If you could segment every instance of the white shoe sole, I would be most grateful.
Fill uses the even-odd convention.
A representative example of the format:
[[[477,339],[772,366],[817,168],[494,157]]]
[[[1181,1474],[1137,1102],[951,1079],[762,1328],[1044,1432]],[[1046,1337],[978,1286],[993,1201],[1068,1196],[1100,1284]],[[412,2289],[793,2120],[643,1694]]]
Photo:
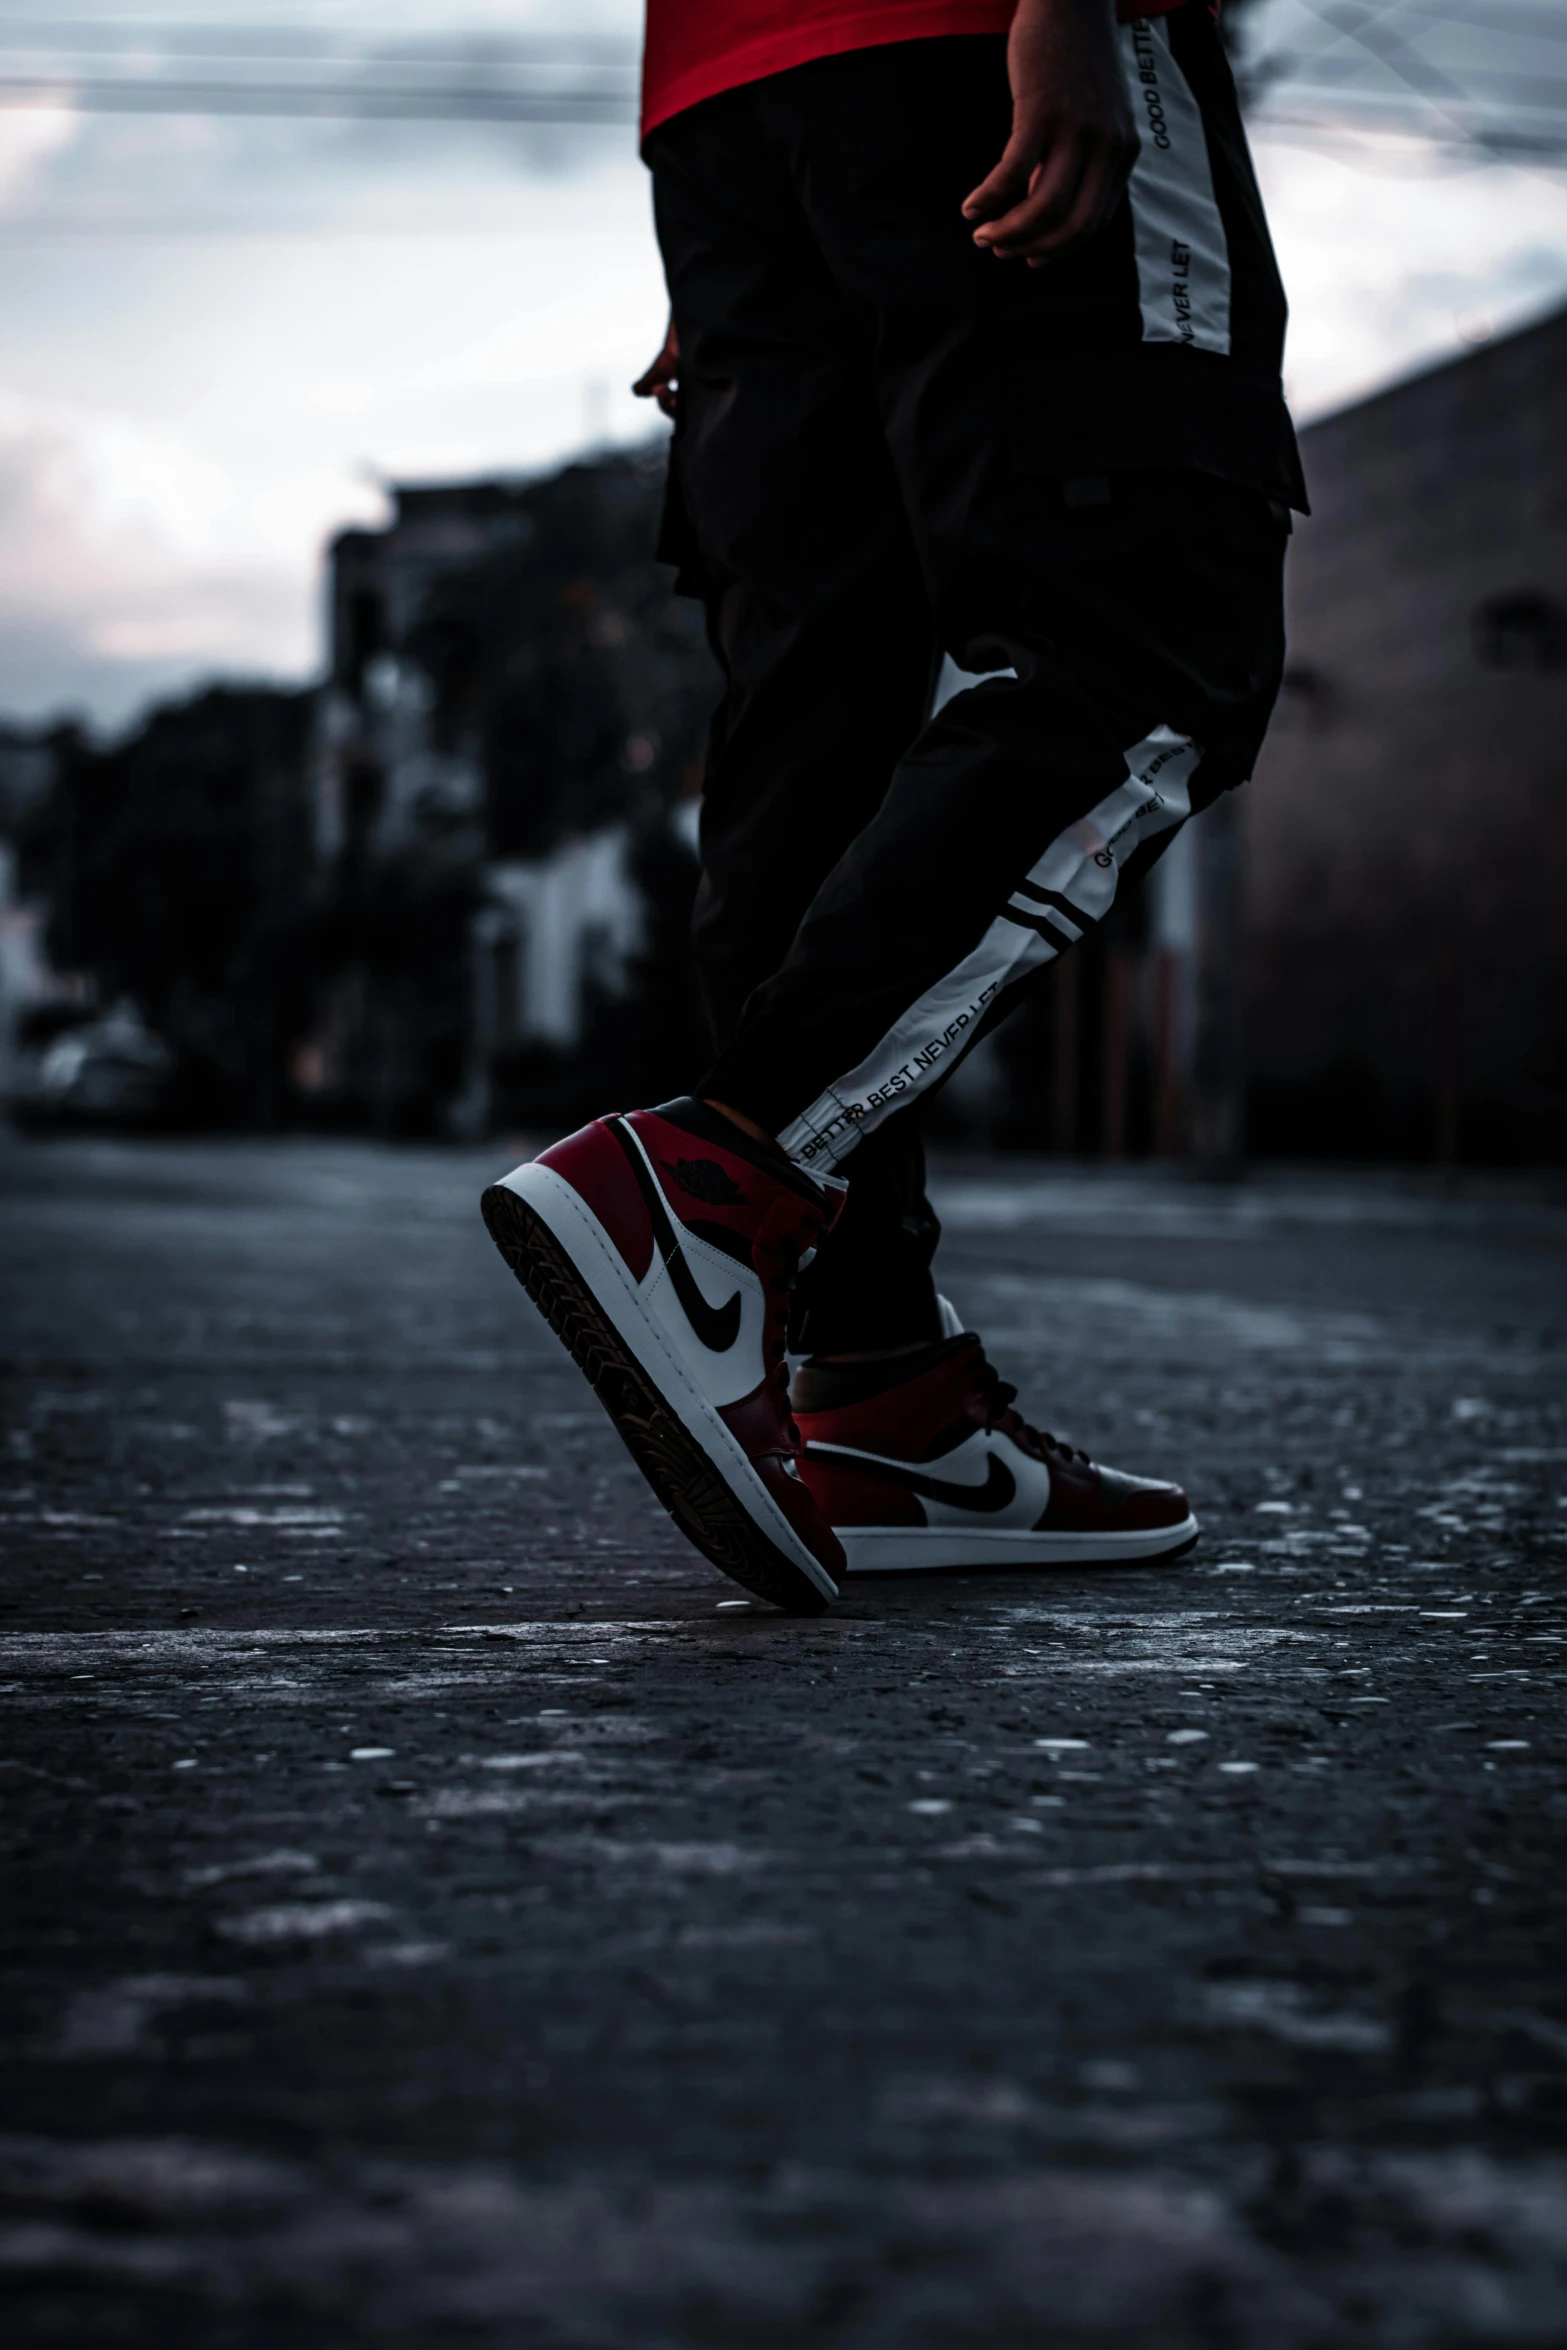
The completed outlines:
[[[1107,1565],[1141,1563],[1178,1555],[1191,1547],[1199,1535],[1198,1521],[1190,1514],[1177,1526],[1122,1533],[1044,1532],[1032,1529],[874,1528],[836,1528],[852,1576],[950,1570],[958,1568],[1014,1569],[1082,1564]]]
[[[583,1371],[660,1501],[705,1556],[733,1579],[791,1613],[818,1613],[837,1593],[837,1585],[790,1525],[738,1442],[645,1309],[629,1270],[580,1194],[553,1170],[530,1162],[486,1190],[481,1204],[487,1227],[511,1268]]]

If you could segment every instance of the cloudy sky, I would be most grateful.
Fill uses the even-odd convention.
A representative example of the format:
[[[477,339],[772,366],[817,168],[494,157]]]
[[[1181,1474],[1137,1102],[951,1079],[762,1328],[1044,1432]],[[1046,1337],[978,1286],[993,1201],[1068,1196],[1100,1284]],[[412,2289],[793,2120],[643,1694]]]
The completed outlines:
[[[660,340],[663,304],[644,176],[628,129],[80,111],[45,76],[26,104],[0,108],[0,715],[35,719],[72,707],[113,728],[149,700],[213,672],[305,678],[317,661],[319,550],[333,527],[382,513],[381,480],[536,468],[592,442],[640,436],[649,419],[625,388]],[[1430,149],[1368,135],[1351,146],[1297,129],[1263,135],[1257,153],[1295,313],[1287,372],[1298,415],[1308,418],[1567,299],[1567,170],[1460,166]],[[312,40],[483,29],[632,39],[638,0],[200,0],[92,0],[91,15],[155,46],[173,26],[299,28]],[[43,18],[39,0],[0,0],[7,68]]]

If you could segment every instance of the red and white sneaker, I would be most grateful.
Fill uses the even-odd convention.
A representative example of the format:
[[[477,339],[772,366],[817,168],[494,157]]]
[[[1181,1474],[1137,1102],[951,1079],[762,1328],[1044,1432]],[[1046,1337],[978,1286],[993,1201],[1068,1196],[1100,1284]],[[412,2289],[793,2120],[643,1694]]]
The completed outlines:
[[[962,1333],[926,1350],[892,1383],[871,1390],[871,1379],[897,1365],[805,1365],[796,1377],[793,1409],[805,1443],[803,1472],[811,1492],[838,1534],[854,1575],[929,1569],[1150,1561],[1174,1556],[1195,1542],[1199,1528],[1181,1488],[1100,1467],[1082,1453],[1031,1427],[1011,1408],[1015,1390],[987,1363],[979,1337]]]
[[[792,1613],[818,1613],[836,1596],[844,1552],[802,1481],[799,1438],[789,1412],[785,1331],[792,1278],[842,1205],[844,1186],[820,1187],[693,1099],[596,1121],[489,1187],[480,1203],[487,1227],[508,1263],[588,1378],[653,1490],[697,1548],[734,1580]]]

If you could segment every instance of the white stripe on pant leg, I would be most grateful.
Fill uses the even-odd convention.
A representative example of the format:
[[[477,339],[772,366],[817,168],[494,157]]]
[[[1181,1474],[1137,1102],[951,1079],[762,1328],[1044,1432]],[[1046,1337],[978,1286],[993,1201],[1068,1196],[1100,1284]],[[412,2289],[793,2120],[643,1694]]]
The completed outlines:
[[[1226,238],[1216,196],[1200,107],[1173,54],[1167,24],[1160,18],[1135,20],[1122,26],[1123,54],[1141,146],[1128,183],[1144,340],[1183,343],[1224,354],[1230,351],[1231,272]]]
[[[971,953],[916,1001],[858,1066],[844,1075],[778,1136],[782,1146],[799,1165],[819,1176],[850,1152],[863,1136],[933,1083],[969,1043],[987,1007],[1006,985],[1050,960],[1071,943],[1064,920],[1058,945],[1020,918],[1030,901],[1018,895],[1015,912],[1000,913]],[[1034,888],[1066,901],[1079,933],[1104,916],[1113,901],[1121,868],[1140,843],[1179,826],[1190,814],[1189,784],[1203,754],[1196,743],[1162,726],[1126,753],[1127,779],[1086,815],[1057,836],[1025,877]]]

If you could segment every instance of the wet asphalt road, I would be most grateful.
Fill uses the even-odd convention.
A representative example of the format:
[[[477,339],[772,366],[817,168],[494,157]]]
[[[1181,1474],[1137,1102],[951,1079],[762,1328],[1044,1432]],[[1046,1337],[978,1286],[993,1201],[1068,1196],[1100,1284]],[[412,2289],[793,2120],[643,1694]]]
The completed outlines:
[[[1205,1536],[1175,1569],[853,1584],[828,1619],[803,1625],[746,1604],[682,1545],[482,1233],[474,1201],[505,1153],[77,1142],[0,1144],[7,1357],[3,1472],[5,1888],[0,2273],[27,2343],[229,2350],[454,2344],[481,2350],[945,2350],[957,2344],[1285,2350],[1567,2343],[1567,1983],[1562,1936],[1566,1209],[1537,1187],[1279,1176],[1225,1195],[1153,1175],[1095,1180],[1013,1162],[949,1172],[946,1285],[1040,1420],[1126,1466],[1188,1479]]]

